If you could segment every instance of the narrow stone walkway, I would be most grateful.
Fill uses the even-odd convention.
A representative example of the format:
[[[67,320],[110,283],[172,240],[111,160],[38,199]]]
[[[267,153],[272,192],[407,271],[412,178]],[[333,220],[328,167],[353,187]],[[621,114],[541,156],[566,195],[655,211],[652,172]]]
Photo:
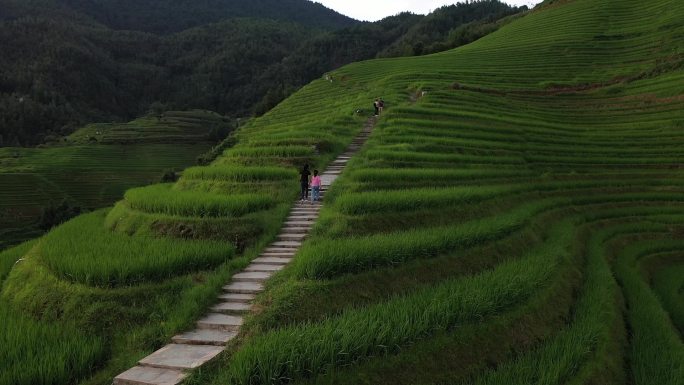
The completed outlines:
[[[114,385],[175,385],[181,383],[187,375],[188,371],[199,367],[216,357],[225,349],[225,345],[239,333],[245,314],[251,311],[253,299],[264,289],[263,283],[275,273],[291,262],[318,217],[321,203],[298,202],[293,207],[277,239],[271,244],[241,272],[233,275],[232,280],[223,288],[223,292],[209,314],[196,322],[196,329],[173,337],[171,343],[139,361],[138,365],[114,378]],[[350,145],[322,174],[321,198],[323,198],[327,189],[343,171],[348,161],[365,143],[376,122],[376,118],[370,118],[365,124],[363,129]]]

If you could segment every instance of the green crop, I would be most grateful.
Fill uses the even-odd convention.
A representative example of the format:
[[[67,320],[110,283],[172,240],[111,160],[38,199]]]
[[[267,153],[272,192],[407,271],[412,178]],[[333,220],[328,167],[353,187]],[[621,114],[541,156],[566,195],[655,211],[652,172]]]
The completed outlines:
[[[234,248],[230,244],[222,242],[186,240],[137,236],[133,237],[108,231],[102,224],[107,211],[100,211],[79,217],[55,229],[37,244],[37,253],[47,266],[66,280],[99,286],[117,286],[163,279],[218,266],[233,256]]]
[[[126,192],[124,199],[131,208],[147,212],[178,216],[207,217],[222,217],[239,216],[273,207],[275,203],[273,199],[267,195],[261,194],[226,195],[195,191],[184,191],[172,190],[170,185],[154,185],[148,187],[133,189]]]

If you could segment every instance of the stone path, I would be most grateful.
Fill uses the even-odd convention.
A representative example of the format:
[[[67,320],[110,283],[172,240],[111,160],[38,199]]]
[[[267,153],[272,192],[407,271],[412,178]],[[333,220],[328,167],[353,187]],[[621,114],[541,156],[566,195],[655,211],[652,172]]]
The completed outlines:
[[[251,303],[257,294],[264,290],[263,282],[290,263],[318,217],[321,203],[296,202],[275,241],[270,245],[241,272],[234,275],[230,283],[223,287],[223,294],[219,296],[217,304],[211,308],[211,312],[196,322],[196,329],[173,337],[171,343],[139,361],[138,365],[114,378],[113,385],[175,385],[180,383],[187,377],[187,371],[199,367],[216,357],[225,349],[225,345],[238,334],[243,322],[243,316],[251,310]],[[321,175],[322,182],[321,197],[342,172],[350,158],[363,146],[376,122],[376,118],[370,118],[359,135],[355,137],[352,143]]]

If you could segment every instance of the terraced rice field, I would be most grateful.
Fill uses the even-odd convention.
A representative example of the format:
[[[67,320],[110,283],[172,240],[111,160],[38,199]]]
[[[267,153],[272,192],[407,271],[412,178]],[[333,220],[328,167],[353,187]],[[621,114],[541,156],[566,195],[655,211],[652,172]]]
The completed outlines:
[[[122,198],[124,192],[129,188],[157,182],[165,169],[182,169],[195,163],[196,157],[209,149],[213,144],[206,138],[211,125],[223,120],[214,114],[200,112],[169,112],[163,121],[158,122],[156,118],[142,118],[128,124],[92,125],[79,130],[70,136],[67,143],[44,148],[0,148],[0,249],[38,236],[43,232],[35,226],[44,208],[68,200],[71,204],[87,209],[105,207]],[[94,142],[88,138],[98,138]]]
[[[317,80],[238,133],[237,144],[209,167],[191,169],[175,185],[157,187],[175,198],[159,206],[144,189],[132,192],[90,227],[117,237],[175,237],[191,243],[203,240],[236,252],[224,263],[206,256],[206,266],[170,267],[174,261],[157,260],[158,268],[175,274],[161,277],[146,269],[128,286],[112,287],[65,279],[70,264],[53,257],[54,243],[73,244],[87,250],[88,239],[57,235],[64,227],[18,253],[27,256],[8,273],[0,297],[10,308],[35,322],[58,323],[71,318],[82,340],[75,378],[86,384],[103,384],[186,329],[213,304],[225,281],[249,263],[276,235],[298,190],[294,168],[308,162],[321,169],[346,147],[365,122],[363,110],[378,95],[389,105],[366,144],[327,193],[319,220],[290,265],[269,280],[238,335],[219,358],[186,381],[191,384],[591,384],[680,385],[684,383],[684,344],[682,339],[684,220],[684,2],[673,0],[575,0],[550,3],[469,46],[431,56],[363,62],[344,67],[334,74],[335,83]],[[115,242],[89,261],[121,253]],[[234,202],[252,202],[236,212]]]

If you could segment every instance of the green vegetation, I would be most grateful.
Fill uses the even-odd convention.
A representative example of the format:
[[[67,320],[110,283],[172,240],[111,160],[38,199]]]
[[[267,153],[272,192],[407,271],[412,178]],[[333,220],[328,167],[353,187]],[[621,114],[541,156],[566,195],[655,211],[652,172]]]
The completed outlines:
[[[446,40],[450,30],[468,23],[491,25],[498,18],[523,11],[496,1],[472,2],[441,9],[432,17],[405,14],[374,23],[357,22],[309,0],[259,0],[255,1],[213,0],[198,2],[171,0],[136,1],[130,0],[77,1],[73,0],[34,1],[0,0],[0,67],[4,71],[0,81],[0,146],[31,146],[54,141],[72,132],[74,128],[91,122],[126,121],[149,112],[157,120],[166,109],[183,110],[198,109],[215,111],[233,117],[263,114],[305,84],[347,63],[374,58],[406,34],[410,45],[429,39]],[[491,30],[477,27],[480,31],[433,48],[442,50],[470,42]],[[85,140],[117,140],[117,135],[88,135]],[[107,130],[107,126],[93,125],[95,131]]]
[[[224,117],[211,112],[199,111],[168,111],[159,122],[156,118],[144,117],[125,124],[96,124],[83,127],[61,141],[42,148],[0,148],[0,249],[40,236],[43,232],[71,217],[76,213],[108,206],[120,199],[125,191],[132,187],[158,182],[162,176],[164,170],[180,170],[194,163],[197,156],[208,150],[218,139],[209,137],[214,127],[232,127],[232,123]]]
[[[71,382],[88,373],[102,357],[104,352],[104,344],[100,339],[84,334],[74,327],[66,324],[56,327],[48,323],[36,321],[29,318],[17,316],[5,304],[0,302],[0,359],[3,364],[0,374],[0,384],[30,385],[38,383],[45,384],[62,384]]]
[[[133,189],[126,192],[124,199],[131,208],[148,212],[160,213],[179,216],[211,217],[232,216],[238,216],[272,207],[274,202],[269,196],[263,194],[233,195],[226,196],[217,194],[196,192],[188,192],[172,190],[170,185],[156,185],[148,187]]]
[[[132,237],[107,231],[103,224],[106,212],[100,211],[79,217],[53,230],[37,246],[42,261],[53,271],[64,279],[97,286],[113,286],[128,285],[139,282],[159,280],[200,270],[213,268],[230,259],[234,251],[229,245],[217,242],[184,241],[160,238],[156,239],[138,236]]]
[[[0,286],[6,277],[17,262],[33,247],[34,243],[30,241],[23,244],[4,251],[0,253]]]
[[[327,194],[320,220],[292,263],[271,280],[242,331],[218,360],[194,375],[189,384],[433,384],[538,385],[585,384],[682,385],[683,367],[681,252],[684,240],[684,173],[681,167],[684,113],[684,4],[675,0],[577,0],[546,3],[474,43],[450,51],[417,57],[359,62],[330,73],[335,81],[316,80],[232,135],[223,153],[211,165],[189,169],[176,183],[133,190],[112,209],[76,218],[42,238],[8,271],[0,298],[29,321],[75,326],[104,345],[102,355],[74,370],[83,385],[104,383],[194,321],[215,300],[221,286],[275,237],[296,195],[296,169],[306,162],[321,170],[345,148],[367,119],[368,102],[381,95],[388,104],[369,140]],[[145,241],[161,245],[131,263],[120,249],[143,250]]]
[[[646,4],[637,1],[581,0],[545,5],[475,43],[455,50],[418,58],[364,62],[342,68],[332,75],[348,79],[339,98],[365,88],[391,102],[365,149],[351,163],[329,194],[319,223],[291,266],[277,276],[259,303],[266,309],[250,318],[245,335],[212,369],[196,376],[197,383],[406,384],[625,384],[680,384],[682,377],[682,341],[678,326],[682,278],[663,274],[681,263],[674,253],[681,244],[683,224],[681,150],[684,140],[678,123],[682,118],[682,69],[683,25],[674,21],[683,16],[684,7],[668,0]],[[659,46],[656,56],[644,58],[643,47]],[[292,99],[308,94],[306,88]],[[600,22],[611,17],[610,27]]]

